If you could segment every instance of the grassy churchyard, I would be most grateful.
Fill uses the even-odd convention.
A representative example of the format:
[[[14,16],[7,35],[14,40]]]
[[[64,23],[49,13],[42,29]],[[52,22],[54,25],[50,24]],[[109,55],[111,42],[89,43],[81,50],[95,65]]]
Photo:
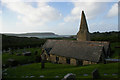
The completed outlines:
[[[105,64],[101,64],[82,66],[75,66],[69,65],[59,64],[45,63],[45,68],[43,69],[41,69],[41,63],[35,63],[27,65],[26,65],[15,67],[10,67],[3,70],[4,71],[3,74],[4,75],[3,78],[53,78],[51,79],[56,78],[62,78],[68,73],[74,73],[76,76],[76,78],[92,78],[92,71],[97,68],[99,71],[101,78],[118,78],[118,63],[111,63]]]
[[[40,57],[41,49],[42,48],[37,47],[39,48],[29,48],[21,49],[13,50],[9,52],[3,52],[2,57],[2,64],[4,65],[3,68],[6,67],[12,66],[11,65],[10,63],[9,65],[8,59],[13,59],[18,62],[17,63],[17,64],[22,65],[23,64],[27,64],[36,62],[37,59],[36,59],[39,55]],[[26,52],[31,52],[31,55],[29,56],[23,56],[23,52],[24,54]],[[36,56],[35,54],[36,52]],[[11,53],[12,53],[12,54],[11,55]]]
[[[12,55],[11,52],[4,52],[2,55],[2,64],[6,66],[4,66],[2,71],[3,76],[3,79],[13,79],[20,78],[22,79],[39,78],[48,80],[48,78],[52,80],[56,79],[61,80],[66,74],[71,73],[75,74],[77,79],[82,78],[92,78],[92,71],[97,68],[100,74],[101,78],[107,78],[105,79],[114,78],[119,78],[119,68],[118,70],[119,63],[113,63],[101,64],[103,63],[98,64],[83,66],[75,66],[64,64],[57,64],[49,63],[45,63],[45,68],[43,69],[41,69],[41,63],[36,61],[36,56],[40,56],[41,52],[41,48],[24,48],[26,49],[22,49],[12,50]],[[120,49],[118,47],[120,44],[120,42],[113,42],[115,43],[111,43],[111,50],[112,54],[111,58],[116,59],[120,59],[118,55],[119,55],[120,51]],[[8,59],[13,59],[17,61],[18,63],[18,65],[13,67],[9,64]],[[25,56],[21,55],[25,52],[31,52],[31,56]],[[35,53],[37,50],[37,55],[35,55]],[[20,53],[19,54],[19,55],[16,54]]]

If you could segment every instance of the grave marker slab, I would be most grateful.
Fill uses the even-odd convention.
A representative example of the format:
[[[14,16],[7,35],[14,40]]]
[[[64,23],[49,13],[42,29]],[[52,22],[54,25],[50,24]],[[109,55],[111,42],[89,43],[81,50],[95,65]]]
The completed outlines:
[[[62,80],[76,80],[75,76],[76,75],[72,73],[68,73],[67,76],[66,74]]]
[[[100,77],[98,70],[99,69],[94,69],[92,73],[92,78],[95,79],[99,79]]]

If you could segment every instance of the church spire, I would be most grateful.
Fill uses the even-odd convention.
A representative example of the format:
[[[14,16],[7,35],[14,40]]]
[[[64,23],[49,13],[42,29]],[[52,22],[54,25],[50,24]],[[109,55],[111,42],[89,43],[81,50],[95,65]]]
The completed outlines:
[[[77,40],[80,41],[89,41],[90,40],[90,36],[87,23],[86,18],[84,12],[85,11],[82,11],[81,18],[80,29],[78,33],[77,34]]]

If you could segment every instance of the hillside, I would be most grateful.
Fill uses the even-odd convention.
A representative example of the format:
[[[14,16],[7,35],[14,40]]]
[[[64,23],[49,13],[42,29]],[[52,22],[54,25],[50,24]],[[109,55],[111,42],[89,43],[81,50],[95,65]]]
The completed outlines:
[[[56,34],[51,32],[47,32],[45,33],[30,33],[18,34],[5,33],[5,35],[10,36],[25,37],[32,37],[45,38],[54,37],[58,37],[60,36]]]

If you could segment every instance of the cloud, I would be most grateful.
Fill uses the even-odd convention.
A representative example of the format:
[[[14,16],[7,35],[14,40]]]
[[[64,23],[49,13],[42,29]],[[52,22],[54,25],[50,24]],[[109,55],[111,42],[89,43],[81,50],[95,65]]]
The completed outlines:
[[[113,17],[118,15],[118,3],[115,3],[111,8],[108,13],[107,16],[109,17]]]
[[[113,23],[106,23],[102,21],[98,23],[94,23],[90,24],[89,31],[92,32],[97,32],[97,31],[101,32],[105,32],[114,31],[118,31],[118,25]]]
[[[0,10],[0,14],[2,14],[2,10]]]
[[[23,23],[22,24],[26,25],[27,26],[41,26],[47,23],[48,22],[60,19],[61,15],[56,9],[48,5],[47,3],[43,2],[39,2],[37,3],[37,7],[32,6],[30,3],[26,3],[18,0],[20,2],[10,2],[2,1],[3,5],[4,5],[9,9],[17,13],[18,13],[18,14],[17,18]],[[17,23],[17,24],[21,24],[21,23]]]
[[[106,3],[94,2],[73,2],[74,6],[74,7],[71,12],[70,15],[69,14],[66,18],[65,16],[64,21],[66,22],[79,20],[77,19],[80,19],[80,15],[82,10],[84,10],[87,18],[88,19],[92,19],[96,17],[103,12],[104,12],[104,11],[106,7]],[[103,8],[104,8],[104,9],[103,10]]]

